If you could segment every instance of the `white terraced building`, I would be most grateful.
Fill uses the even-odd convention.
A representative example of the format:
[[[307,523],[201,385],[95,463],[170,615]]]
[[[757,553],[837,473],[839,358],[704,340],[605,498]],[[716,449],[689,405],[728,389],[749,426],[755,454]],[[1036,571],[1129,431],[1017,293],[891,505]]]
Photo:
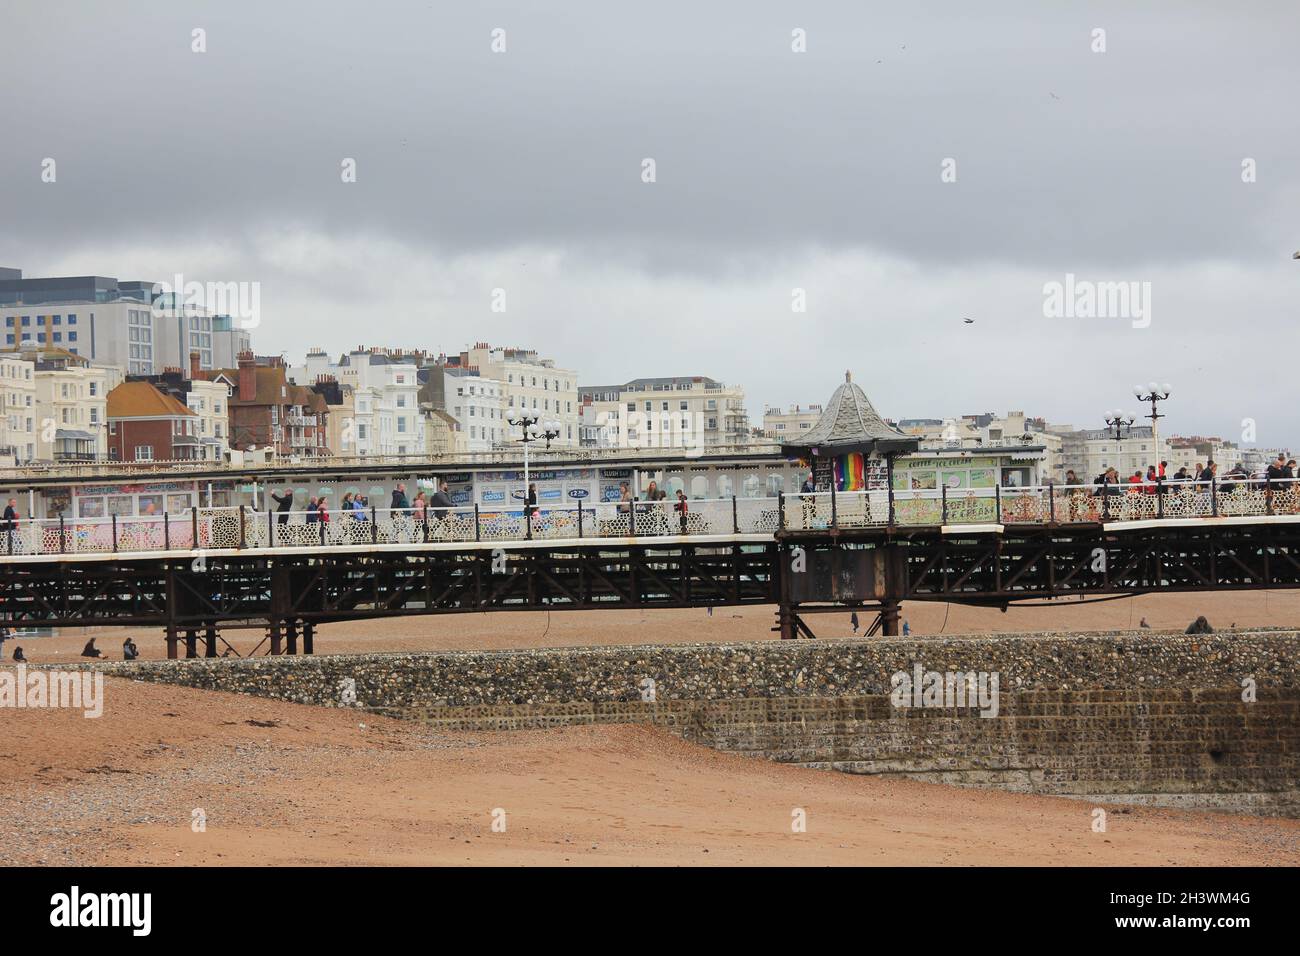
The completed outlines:
[[[343,388],[352,388],[353,409],[350,431],[348,421],[340,426],[352,439],[347,448],[350,455],[421,455],[426,453],[424,423],[420,412],[417,367],[415,358],[390,354],[382,350],[358,348],[341,356],[338,362],[332,362],[324,351],[315,348],[307,354],[305,363],[290,370],[290,377],[298,385],[311,386],[322,376],[333,376]]]
[[[678,448],[716,449],[745,447],[754,443],[750,435],[743,388],[728,385],[704,376],[639,378],[620,385],[585,386],[580,389],[582,440],[587,447]]]
[[[494,347],[479,342],[472,349],[461,353],[459,363],[464,368],[477,369],[480,376],[501,383],[505,423],[512,412],[522,411],[543,421],[556,419],[560,424],[560,433],[550,444],[556,448],[578,447],[580,427],[577,372],[558,367],[552,359],[540,357],[536,351],[523,349]]]

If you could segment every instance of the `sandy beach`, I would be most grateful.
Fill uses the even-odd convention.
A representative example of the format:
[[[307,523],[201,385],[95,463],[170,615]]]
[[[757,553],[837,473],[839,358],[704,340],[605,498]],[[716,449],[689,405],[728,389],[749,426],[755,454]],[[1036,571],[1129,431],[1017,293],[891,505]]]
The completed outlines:
[[[109,679],[104,717],[92,721],[71,710],[7,711],[0,753],[1,863],[13,864],[234,865],[332,864],[567,865],[1143,865],[1300,865],[1300,821],[1135,808],[1112,808],[1106,833],[1092,832],[1091,803],[810,770],[706,750],[645,726],[617,726],[490,734],[443,734],[416,723],[232,695]],[[806,833],[791,832],[795,809],[806,813]],[[494,810],[506,828],[493,831]],[[200,809],[206,827],[193,828]]]

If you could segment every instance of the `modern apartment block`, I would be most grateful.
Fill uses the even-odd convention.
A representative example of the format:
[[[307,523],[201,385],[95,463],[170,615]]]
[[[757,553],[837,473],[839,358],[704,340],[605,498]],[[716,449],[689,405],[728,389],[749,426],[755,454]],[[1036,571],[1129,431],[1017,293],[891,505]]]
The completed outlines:
[[[195,308],[171,309],[155,305],[152,282],[97,276],[39,278],[0,278],[0,330],[5,348],[19,347],[26,341],[37,347],[53,346],[87,358],[95,365],[118,367],[124,374],[141,375],[159,374],[167,367],[186,367],[190,351],[198,351],[203,369],[234,366],[240,353],[251,349],[251,334],[228,316],[211,314]]]

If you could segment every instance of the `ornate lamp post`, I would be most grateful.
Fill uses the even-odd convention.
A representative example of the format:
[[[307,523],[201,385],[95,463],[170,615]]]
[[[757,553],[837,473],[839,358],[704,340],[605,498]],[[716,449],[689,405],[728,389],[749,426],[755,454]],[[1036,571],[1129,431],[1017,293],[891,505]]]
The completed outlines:
[[[1113,429],[1116,442],[1122,441],[1122,429],[1131,428],[1136,418],[1131,414],[1127,414],[1121,410],[1117,409],[1106,413],[1106,424],[1109,429]]]
[[[1133,391],[1138,401],[1151,404],[1151,414],[1144,416],[1151,420],[1152,426],[1153,449],[1158,463],[1160,455],[1160,448],[1157,425],[1159,418],[1166,417],[1158,412],[1158,403],[1169,398],[1171,391],[1171,386],[1167,383],[1162,385],[1152,382],[1147,385],[1135,385]]]
[[[549,451],[550,442],[561,434],[561,423],[556,420],[541,421],[539,417],[522,412],[511,411],[507,418],[508,425],[522,427],[522,436],[519,440],[524,444],[524,503],[526,513],[528,509],[529,467],[529,445],[535,441],[544,440]]]

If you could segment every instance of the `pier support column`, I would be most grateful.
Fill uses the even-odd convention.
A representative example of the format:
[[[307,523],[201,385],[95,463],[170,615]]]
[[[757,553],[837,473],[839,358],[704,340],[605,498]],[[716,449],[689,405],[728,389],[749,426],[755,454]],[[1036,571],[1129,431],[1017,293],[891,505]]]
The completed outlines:
[[[305,621],[302,628],[303,640],[303,653],[309,655],[314,653],[314,623],[309,621]]]
[[[298,633],[296,623],[292,618],[286,622],[286,652],[290,655],[297,655],[298,651]]]
[[[880,610],[882,636],[891,637],[900,635],[900,604],[896,601],[888,600],[882,602]]]
[[[177,629],[174,624],[168,623],[165,628],[165,638],[167,649],[167,659],[178,659],[177,634]]]
[[[281,640],[281,625],[279,619],[271,619],[269,627],[270,655],[277,656],[282,653]]]
[[[215,623],[209,623],[206,628],[205,641],[205,657],[210,658],[214,658],[218,656],[217,647],[217,629]]]
[[[197,631],[193,628],[188,628],[185,633],[186,658],[191,659],[198,657],[197,648]]]

